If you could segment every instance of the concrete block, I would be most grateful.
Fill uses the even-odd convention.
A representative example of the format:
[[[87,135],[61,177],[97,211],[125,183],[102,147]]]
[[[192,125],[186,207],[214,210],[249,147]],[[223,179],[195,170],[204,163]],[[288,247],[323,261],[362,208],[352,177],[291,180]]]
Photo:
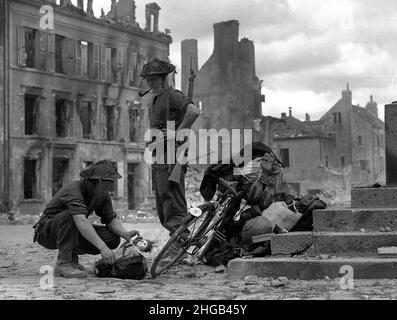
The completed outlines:
[[[343,232],[348,231],[353,231],[352,227],[353,223],[353,217],[352,210],[348,208],[332,208],[334,209],[318,210],[313,210],[313,227],[314,231],[339,231]]]
[[[397,209],[382,208],[360,209],[345,209],[331,208],[324,210],[315,210],[313,213],[313,225],[314,231],[325,231],[344,232],[359,231],[364,228],[367,231],[379,231],[383,228],[390,228],[390,231],[397,231]]]
[[[353,275],[354,279],[397,279],[397,259],[393,258],[378,258],[374,257],[366,258],[341,258],[324,260],[312,259],[280,258],[271,258],[239,259],[231,260],[228,265],[228,277],[233,280],[238,280],[243,279],[249,275],[254,275],[260,277],[271,277],[275,278],[282,277],[286,277],[292,280],[309,280],[324,279],[326,276],[332,279],[340,278],[346,273],[340,274],[341,266],[351,266],[353,269]]]
[[[397,208],[397,187],[385,187],[381,188],[351,188],[351,207],[354,208]]]
[[[314,237],[313,232],[293,232],[285,234],[272,235],[271,240],[271,250],[272,256],[281,255],[287,255],[297,254],[308,249],[313,245]]]
[[[281,255],[290,256],[311,248],[310,251],[305,251],[308,255],[333,254],[349,253],[360,254],[376,254],[379,247],[388,247],[397,246],[397,232],[390,232],[386,233],[380,232],[345,232],[347,233],[339,232],[313,233],[311,232],[297,232],[286,234],[272,236],[271,243],[271,250],[273,256]]]

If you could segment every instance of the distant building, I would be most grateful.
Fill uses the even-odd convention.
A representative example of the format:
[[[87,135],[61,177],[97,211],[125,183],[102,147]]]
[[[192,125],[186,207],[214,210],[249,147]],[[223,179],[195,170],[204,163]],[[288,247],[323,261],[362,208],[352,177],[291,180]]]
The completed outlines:
[[[261,122],[260,139],[272,146],[286,166],[284,172],[284,190],[296,194],[328,192],[340,197],[350,197],[350,186],[363,186],[377,183],[385,183],[385,151],[384,136],[385,132],[384,123],[378,118],[377,105],[371,96],[370,101],[365,108],[352,104],[352,93],[348,86],[342,93],[342,98],[317,121],[311,121],[308,113],[304,122],[293,117],[291,107],[288,115],[283,112],[281,119],[270,117],[263,117]]]
[[[111,11],[97,19],[93,16],[92,1],[88,1],[86,11],[81,0],[76,7],[69,1],[62,1],[57,6],[56,1],[32,0],[5,1],[5,10],[0,9],[0,23],[9,22],[1,27],[0,61],[6,65],[0,64],[0,70],[9,80],[9,85],[0,80],[0,113],[9,112],[9,123],[3,117],[0,122],[1,154],[10,147],[10,156],[2,156],[0,177],[3,201],[10,200],[11,207],[17,208],[23,213],[37,214],[58,189],[77,178],[81,169],[95,161],[105,159],[112,161],[123,177],[117,183],[113,197],[115,208],[140,208],[151,203],[152,196],[150,167],[143,161],[144,144],[143,135],[148,126],[147,101],[138,97],[138,92],[146,88],[139,75],[142,65],[155,56],[167,61],[172,37],[158,30],[159,6],[153,2],[146,6],[146,24],[143,30],[135,20],[135,2],[130,0],[112,1]],[[41,30],[40,25],[40,8],[44,5],[52,5],[55,15],[55,30]],[[8,55],[4,56],[4,40],[9,42]],[[2,134],[10,130],[9,138]]]
[[[264,97],[261,93],[261,82],[256,75],[255,66],[255,49],[253,41],[246,38],[239,39],[239,21],[232,20],[214,24],[214,47],[212,55],[198,71],[197,53],[198,41],[191,38],[182,42],[182,76],[181,89],[187,93],[190,65],[196,73],[194,89],[194,100],[201,110],[201,115],[194,125],[193,129],[228,129],[231,137],[231,129],[241,129],[253,129],[254,120],[260,118],[262,113],[262,104]],[[239,151],[238,141],[234,139],[233,143],[224,136],[221,143],[231,145]],[[240,133],[240,147],[243,142],[243,137]]]

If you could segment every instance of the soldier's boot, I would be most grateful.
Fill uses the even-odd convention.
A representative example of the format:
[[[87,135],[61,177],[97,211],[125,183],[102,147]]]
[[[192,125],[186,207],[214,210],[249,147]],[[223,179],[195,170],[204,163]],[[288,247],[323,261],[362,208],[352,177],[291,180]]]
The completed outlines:
[[[72,253],[72,262],[78,269],[82,271],[86,271],[85,267],[83,265],[79,264],[78,255],[77,251],[75,250],[73,250]]]
[[[54,269],[54,276],[60,277],[71,278],[83,278],[87,277],[87,272],[85,271],[79,270],[72,260],[72,250],[62,250],[60,249],[58,253],[58,257],[55,268]]]

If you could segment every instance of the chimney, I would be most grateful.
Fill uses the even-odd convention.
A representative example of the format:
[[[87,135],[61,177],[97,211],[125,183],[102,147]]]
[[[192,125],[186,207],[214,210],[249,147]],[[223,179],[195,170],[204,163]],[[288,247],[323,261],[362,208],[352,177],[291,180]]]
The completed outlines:
[[[77,8],[81,10],[84,10],[84,1],[82,0],[78,0],[77,4]]]
[[[377,103],[373,100],[373,96],[371,94],[370,99],[371,100],[367,103],[365,108],[370,112],[376,116],[377,118],[378,116],[378,108]]]
[[[281,119],[285,119],[286,117],[286,113],[281,113]]]
[[[292,107],[289,107],[289,117],[292,117]]]
[[[93,7],[93,0],[88,0],[87,5],[87,12],[88,16],[92,17],[94,16]]]
[[[350,105],[352,104],[352,92],[349,87],[349,83],[347,83],[347,89],[342,91],[342,100],[346,103]]]
[[[239,34],[239,22],[236,20],[229,20],[231,21],[222,22],[214,24],[214,54],[217,58],[226,63],[236,61],[238,60],[239,46],[239,40],[238,42]]]
[[[305,115],[305,120],[306,122],[310,122],[311,121],[310,116],[307,112]]]
[[[153,2],[148,4],[145,7],[145,16],[146,20],[145,31],[153,32],[154,33],[158,33],[159,31],[158,27],[159,25],[159,12],[161,8],[157,3]],[[153,17],[153,24],[152,26],[151,19],[152,15]]]

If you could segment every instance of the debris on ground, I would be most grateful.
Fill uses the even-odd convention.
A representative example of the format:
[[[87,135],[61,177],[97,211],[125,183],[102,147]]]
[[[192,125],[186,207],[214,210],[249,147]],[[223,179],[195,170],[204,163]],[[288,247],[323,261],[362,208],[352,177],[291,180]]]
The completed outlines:
[[[226,269],[224,265],[219,265],[221,266],[216,267],[214,271],[216,272],[214,273],[223,273],[227,270]]]

